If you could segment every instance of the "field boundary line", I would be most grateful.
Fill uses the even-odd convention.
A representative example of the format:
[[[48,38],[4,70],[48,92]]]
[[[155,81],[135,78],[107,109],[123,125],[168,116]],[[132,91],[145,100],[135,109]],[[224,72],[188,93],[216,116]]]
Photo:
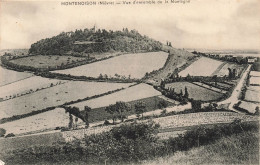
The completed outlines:
[[[222,93],[209,88],[207,88],[201,85],[199,85],[193,82],[188,82],[190,83],[203,88],[207,89],[220,94],[224,94]]]
[[[2,85],[0,87],[4,86],[18,82],[23,80],[36,76],[34,74],[29,77],[24,78],[13,82]],[[19,71],[14,71],[17,72]],[[25,73],[27,73],[26,71]],[[12,71],[13,71],[13,70],[12,69]]]
[[[229,63],[226,62],[220,61],[223,62],[210,76],[214,76],[216,74],[227,64]]]

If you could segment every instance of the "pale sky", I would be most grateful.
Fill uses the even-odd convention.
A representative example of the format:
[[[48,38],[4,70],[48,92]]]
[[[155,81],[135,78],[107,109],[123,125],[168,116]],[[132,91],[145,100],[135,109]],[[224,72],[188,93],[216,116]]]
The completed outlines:
[[[260,49],[260,0],[193,0],[188,4],[173,4],[151,5],[128,5],[102,6],[98,5],[94,6],[62,6],[60,1],[32,1],[28,2],[20,1],[10,1],[6,2],[1,1],[0,18],[0,49],[25,48],[29,48],[31,44],[41,39],[51,37],[60,33],[60,32],[73,31],[77,29],[91,28],[95,23],[98,28],[104,28],[108,30],[120,30],[124,27],[137,30],[142,34],[165,43],[166,40],[171,41],[173,46],[179,48],[229,49]],[[115,0],[106,0],[110,2]]]

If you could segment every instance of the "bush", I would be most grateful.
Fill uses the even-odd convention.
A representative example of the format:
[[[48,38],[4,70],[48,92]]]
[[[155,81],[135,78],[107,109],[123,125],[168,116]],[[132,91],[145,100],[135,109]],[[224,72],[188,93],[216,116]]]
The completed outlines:
[[[77,140],[67,143],[64,142],[50,146],[44,146],[32,147],[25,149],[16,150],[9,153],[5,159],[10,161],[9,164],[20,164],[24,163],[31,164],[49,161],[49,165],[56,162],[60,164],[72,162],[84,162],[84,164],[106,164],[128,164],[139,163],[142,161],[171,154],[177,151],[186,151],[193,147],[209,144],[219,139],[224,136],[229,136],[233,134],[237,134],[248,131],[258,131],[258,122],[253,122],[243,123],[239,120],[235,120],[232,124],[221,124],[205,127],[197,127],[175,138],[171,138],[160,142],[155,136],[159,126],[153,122],[141,123],[124,124],[118,127],[114,127],[111,131],[95,135],[87,136],[82,140]]]
[[[120,140],[124,138],[129,139],[135,140],[139,138],[146,139],[150,141],[154,141],[154,135],[159,127],[159,125],[154,123],[155,122],[151,122],[147,123],[138,123],[140,124],[134,123],[128,124],[124,124],[119,127],[116,127],[111,130],[113,136],[116,140]]]
[[[6,132],[6,130],[2,128],[0,128],[0,137],[4,137],[4,136]]]
[[[14,135],[16,134],[10,133],[6,135],[5,138],[12,137],[16,136]]]
[[[240,120],[234,120],[234,122],[230,124],[218,125],[214,125],[210,127],[203,127],[203,126],[195,128],[189,131],[188,131],[183,135],[181,135],[175,138],[170,138],[167,142],[173,152],[178,151],[185,151],[193,147],[202,145],[206,145],[216,141],[217,140],[224,136],[224,137],[229,136],[233,134],[238,134],[245,131],[258,131],[259,127],[258,124],[254,123],[243,123],[242,124]]]

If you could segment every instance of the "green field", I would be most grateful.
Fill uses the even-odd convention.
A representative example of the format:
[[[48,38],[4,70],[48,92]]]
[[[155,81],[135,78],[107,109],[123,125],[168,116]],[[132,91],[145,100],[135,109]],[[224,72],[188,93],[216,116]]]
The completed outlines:
[[[187,87],[189,95],[189,98],[193,98],[195,100],[207,101],[211,101],[219,99],[224,95],[219,93],[218,93],[196,85],[188,82],[176,82],[174,83],[166,84],[166,88],[174,88],[176,93],[180,93],[181,89],[184,94],[185,87]]]
[[[45,69],[50,68],[54,68],[57,66],[59,66],[73,63],[85,60],[85,58],[81,57],[67,56],[49,55],[34,55],[36,56],[32,56],[15,59],[10,61],[11,62],[17,65],[24,66],[30,66],[36,68],[43,68]]]

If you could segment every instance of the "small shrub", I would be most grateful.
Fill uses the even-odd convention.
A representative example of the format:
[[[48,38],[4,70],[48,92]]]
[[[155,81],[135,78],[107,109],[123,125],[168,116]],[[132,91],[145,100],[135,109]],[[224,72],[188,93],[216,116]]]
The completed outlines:
[[[4,136],[6,132],[6,130],[2,128],[0,128],[0,137],[4,137]]]
[[[110,125],[111,123],[107,120],[105,120],[104,123],[104,125]]]
[[[10,133],[6,135],[5,138],[12,137],[16,136],[12,133]]]

